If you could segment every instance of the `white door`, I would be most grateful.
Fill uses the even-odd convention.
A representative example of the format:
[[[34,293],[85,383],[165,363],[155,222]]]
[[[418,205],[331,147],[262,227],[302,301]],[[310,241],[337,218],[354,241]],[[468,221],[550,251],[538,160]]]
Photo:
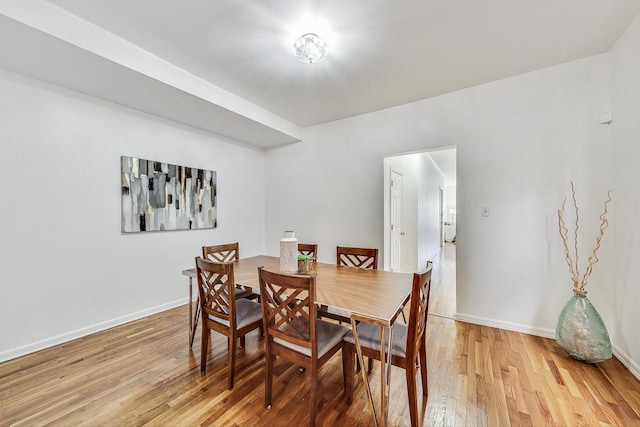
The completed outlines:
[[[402,263],[402,238],[404,234],[403,227],[403,183],[401,174],[391,168],[390,177],[390,239],[390,265],[391,271],[400,271]]]

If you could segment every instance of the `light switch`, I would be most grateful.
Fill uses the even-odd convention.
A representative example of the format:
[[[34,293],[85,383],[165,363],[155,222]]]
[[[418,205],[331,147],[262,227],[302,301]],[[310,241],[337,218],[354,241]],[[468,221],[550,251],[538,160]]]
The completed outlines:
[[[485,217],[489,217],[490,215],[490,208],[488,207],[482,207],[482,216]]]

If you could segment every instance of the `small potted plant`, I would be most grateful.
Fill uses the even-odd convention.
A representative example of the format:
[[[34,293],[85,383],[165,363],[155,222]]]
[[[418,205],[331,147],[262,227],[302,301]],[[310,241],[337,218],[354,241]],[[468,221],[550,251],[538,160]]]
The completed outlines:
[[[298,264],[298,274],[315,274],[316,271],[315,260],[311,254],[298,254],[297,258]]]

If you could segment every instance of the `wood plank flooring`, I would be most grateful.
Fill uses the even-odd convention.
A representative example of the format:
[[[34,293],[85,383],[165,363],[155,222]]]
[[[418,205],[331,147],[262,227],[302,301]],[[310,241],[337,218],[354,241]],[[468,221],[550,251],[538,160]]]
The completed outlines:
[[[235,387],[231,392],[226,389],[226,339],[213,333],[209,351],[208,372],[202,376],[199,371],[199,331],[192,350],[188,349],[188,308],[184,306],[30,355],[0,364],[0,425],[119,426],[143,425],[162,426],[212,425],[217,426],[296,426],[309,424],[308,373],[279,359],[275,364],[274,405],[270,411],[264,408],[264,364],[263,339],[255,332],[248,335],[245,349],[239,350]],[[432,309],[427,328],[429,383],[429,395],[426,407],[422,406],[424,425],[445,426],[564,426],[601,425],[640,426],[640,382],[616,359],[593,365],[579,363],[568,356],[551,340],[452,320],[455,279],[455,246],[448,244],[440,259],[436,260],[433,281]],[[345,404],[341,378],[341,362],[338,354],[320,372],[318,426],[369,426],[373,424],[360,375],[356,379],[354,402],[350,407]],[[390,424],[396,426],[410,425],[404,371],[393,368],[391,384]],[[372,383],[375,400],[379,398],[379,367],[376,363]]]

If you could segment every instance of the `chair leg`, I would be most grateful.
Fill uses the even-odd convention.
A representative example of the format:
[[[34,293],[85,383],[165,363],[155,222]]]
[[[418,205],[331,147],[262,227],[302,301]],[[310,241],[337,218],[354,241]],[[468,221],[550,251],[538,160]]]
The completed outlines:
[[[426,354],[426,346],[423,340],[421,347],[419,351],[420,363],[420,368],[422,383],[423,395],[428,397],[428,374]]]
[[[208,343],[210,334],[210,330],[204,325],[204,321],[201,330],[201,354],[200,369],[201,373],[206,373],[207,361]]]
[[[411,360],[405,367],[406,379],[408,394],[408,399],[410,414],[411,426],[415,427],[419,426],[418,421],[417,398],[416,383],[416,377],[415,360]]]
[[[346,360],[345,345],[344,342],[341,351],[342,364],[343,382],[343,386],[346,391],[346,366],[347,362]]]
[[[235,335],[233,335],[229,341],[228,350],[228,358],[229,358],[228,362],[229,366],[228,379],[228,389],[231,390],[233,389],[234,383],[235,366],[236,354]]]
[[[272,379],[273,371],[273,367],[275,356],[270,353],[268,348],[266,348],[265,355],[266,360],[265,361],[265,405],[266,409],[271,409],[272,403],[272,391],[273,377]]]
[[[317,407],[317,384],[318,370],[317,361],[312,361],[311,372],[311,400],[310,427],[315,427],[315,423]]]
[[[343,367],[344,383],[346,399],[347,404],[352,405],[354,383],[355,369],[355,354],[353,345],[349,343],[345,343],[343,350]]]
[[[245,339],[245,335],[241,335],[243,336],[240,336],[240,348],[244,348],[246,343]],[[235,348],[235,345],[234,346]]]

